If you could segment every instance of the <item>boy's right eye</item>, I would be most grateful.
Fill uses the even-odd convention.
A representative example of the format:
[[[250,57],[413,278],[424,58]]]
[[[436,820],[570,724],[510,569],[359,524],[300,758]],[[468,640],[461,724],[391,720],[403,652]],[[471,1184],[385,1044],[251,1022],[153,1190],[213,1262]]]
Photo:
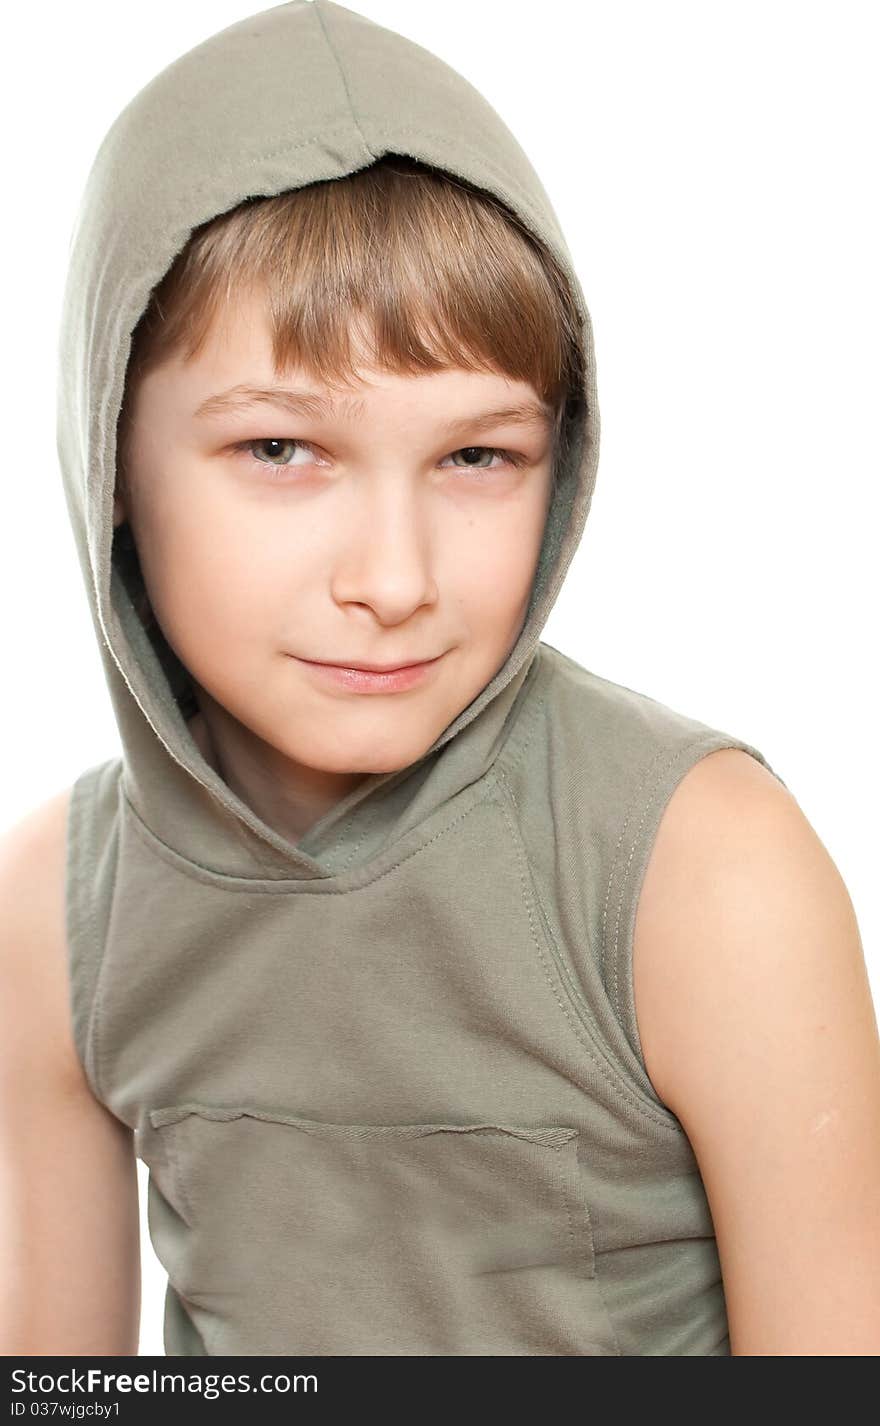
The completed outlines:
[[[284,453],[286,448],[291,448],[294,453],[297,449],[312,450],[308,443],[296,438],[261,438],[241,443],[235,449],[247,451],[261,464],[285,467],[294,464],[292,460],[275,459]],[[259,447],[268,448],[273,448],[265,459],[256,452]]]

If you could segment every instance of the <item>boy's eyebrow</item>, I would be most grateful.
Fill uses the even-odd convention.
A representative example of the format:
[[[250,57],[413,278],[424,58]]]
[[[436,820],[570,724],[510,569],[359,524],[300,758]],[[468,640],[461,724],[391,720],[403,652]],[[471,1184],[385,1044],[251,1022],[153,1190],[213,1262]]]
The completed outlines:
[[[333,399],[305,389],[277,387],[263,388],[240,384],[223,392],[207,397],[194,412],[196,419],[267,405],[282,407],[293,415],[320,418],[334,413],[353,419],[364,416],[364,402],[362,398],[347,398],[338,405]],[[551,425],[553,410],[549,404],[538,399],[527,399],[503,407],[456,419],[448,423],[445,429],[452,435],[459,431],[479,431],[502,423]]]

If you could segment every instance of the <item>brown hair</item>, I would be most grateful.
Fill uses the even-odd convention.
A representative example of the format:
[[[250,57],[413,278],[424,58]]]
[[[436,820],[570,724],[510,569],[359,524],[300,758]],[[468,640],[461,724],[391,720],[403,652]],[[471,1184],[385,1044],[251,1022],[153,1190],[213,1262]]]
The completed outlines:
[[[357,361],[356,336],[369,340],[372,364],[400,375],[454,368],[497,371],[511,379],[529,382],[554,411],[554,477],[563,448],[571,405],[583,403],[584,358],[580,315],[569,283],[557,259],[500,199],[450,174],[403,155],[391,154],[343,178],[317,182],[271,197],[252,197],[195,229],[158,285],[133,333],[118,428],[117,469],[123,483],[132,398],[139,378],[174,355],[196,356],[212,324],[239,291],[256,289],[265,293],[276,370],[298,366],[318,381],[333,387],[353,380]],[[118,529],[115,554],[136,607],[149,628],[150,614],[127,521]]]
[[[213,321],[239,290],[257,288],[265,292],[276,370],[296,365],[326,385],[344,384],[355,375],[354,320],[372,338],[375,365],[402,375],[450,368],[497,370],[510,379],[528,381],[563,420],[566,397],[582,389],[584,359],[579,315],[568,281],[553,255],[500,200],[444,172],[404,155],[388,155],[341,179],[318,182],[271,197],[250,198],[196,229],[157,287],[133,333],[121,419],[125,429],[133,390],[139,378],[178,352],[188,360],[198,353]]]

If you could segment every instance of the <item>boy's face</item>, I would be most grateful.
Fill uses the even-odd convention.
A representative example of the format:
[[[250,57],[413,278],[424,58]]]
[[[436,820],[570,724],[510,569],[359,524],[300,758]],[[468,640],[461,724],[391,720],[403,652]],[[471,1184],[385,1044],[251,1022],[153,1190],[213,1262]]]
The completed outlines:
[[[116,495],[114,522],[129,518],[153,612],[167,640],[194,679],[200,712],[190,725],[204,753],[232,788],[270,824],[294,841],[367,774],[401,769],[417,761],[502,666],[522,627],[542,539],[551,488],[551,414],[519,423],[507,417],[481,423],[483,413],[539,400],[532,386],[493,374],[456,370],[402,377],[360,366],[358,386],[329,390],[298,371],[276,374],[262,301],[254,294],[215,324],[199,356],[186,364],[178,357],[145,376],[134,395],[125,484]],[[269,399],[197,414],[207,400],[238,386],[292,389],[337,401],[336,410],[321,414]],[[408,688],[369,687],[311,663],[401,665],[436,659]]]

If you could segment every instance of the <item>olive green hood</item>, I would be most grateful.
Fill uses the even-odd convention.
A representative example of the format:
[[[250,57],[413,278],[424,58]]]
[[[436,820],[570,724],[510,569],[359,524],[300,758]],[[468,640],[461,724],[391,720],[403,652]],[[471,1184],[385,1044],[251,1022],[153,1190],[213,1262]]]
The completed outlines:
[[[591,323],[552,205],[522,148],[490,105],[464,78],[428,51],[332,0],[295,0],[258,13],[210,37],[164,69],[135,96],[112,124],[95,158],[74,224],[60,331],[58,387],[58,448],[69,512],[122,744],[124,793],[149,829],[175,854],[232,876],[316,878],[367,858],[445,805],[489,768],[539,649],[540,636],[582,534],[592,496],[598,457],[599,425]],[[403,154],[448,172],[501,199],[554,254],[570,280],[582,317],[585,360],[583,402],[575,400],[527,615],[520,636],[494,678],[449,725],[420,760],[404,770],[370,775],[293,846],[234,794],[202,756],[182,712],[177,673],[160,654],[141,622],[114,553],[113,505],[116,469],[116,430],[133,332],[153,290],[196,227],[252,196],[265,196],[354,173],[387,153]]]

